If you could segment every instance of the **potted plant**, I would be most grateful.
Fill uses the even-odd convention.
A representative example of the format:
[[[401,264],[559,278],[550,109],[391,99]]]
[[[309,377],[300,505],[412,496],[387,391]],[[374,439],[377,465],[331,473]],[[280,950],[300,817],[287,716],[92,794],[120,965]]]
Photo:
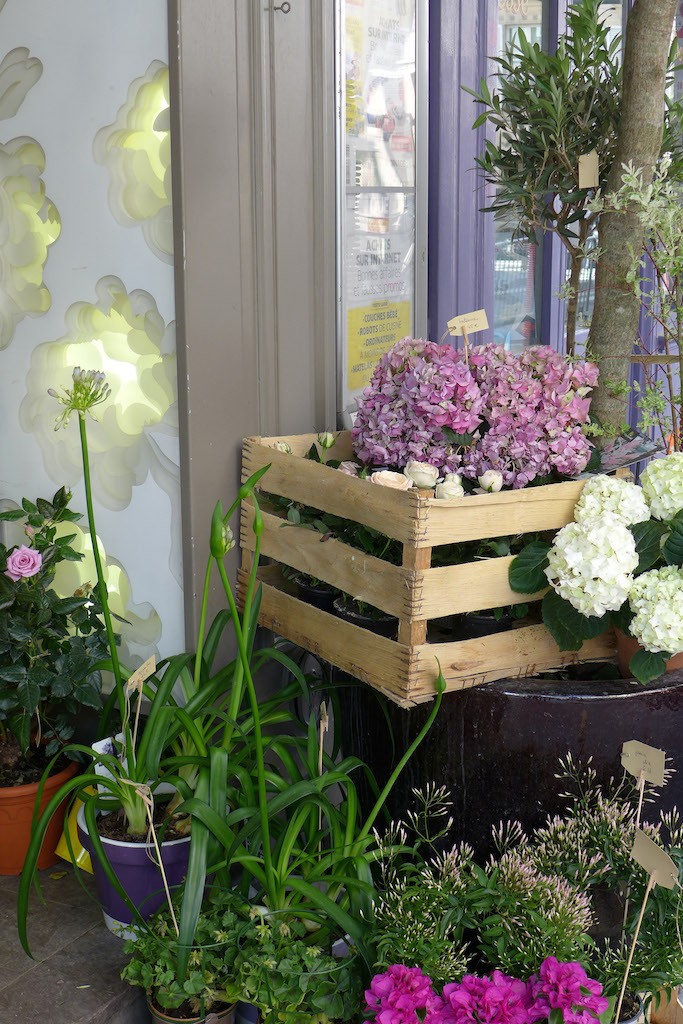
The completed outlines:
[[[124,950],[131,958],[122,971],[122,978],[132,985],[145,988],[150,1014],[155,1024],[179,1021],[185,1024],[201,1024],[209,1013],[215,1014],[218,1021],[231,1023],[234,1018],[235,1004],[241,994],[234,967],[238,953],[240,937],[249,926],[243,917],[244,901],[229,889],[212,887],[205,896],[196,927],[195,938],[184,977],[180,979],[177,969],[177,916],[180,900],[175,896],[172,908],[165,906],[150,921],[147,928],[141,928],[135,938],[126,941]]]
[[[59,525],[76,522],[82,517],[68,508],[71,494],[61,487],[51,499],[23,500],[21,508],[0,512],[0,521],[23,523],[26,543],[0,548],[0,794],[5,824],[0,849],[0,874],[19,874],[29,843],[34,804],[40,787],[42,805],[77,771],[77,765],[61,752],[73,733],[79,708],[101,708],[101,680],[99,669],[107,652],[98,596],[87,587],[70,597],[61,597],[54,588],[55,567],[64,559],[78,560],[81,556],[69,545],[75,535],[58,535]],[[55,847],[60,836],[63,807],[51,827],[38,860],[41,868],[56,862]],[[38,786],[47,765],[50,771],[43,787]]]
[[[657,678],[676,664],[672,659],[683,652],[683,634],[680,611],[683,594],[683,452],[651,461],[641,476],[641,487],[619,478],[597,476],[588,481],[574,511],[574,522],[560,530],[552,544],[538,541],[528,545],[510,565],[510,587],[522,593],[539,592],[548,582],[551,586],[542,603],[543,620],[562,650],[577,650],[586,637],[595,635],[612,623],[621,645],[620,666],[623,675],[631,674],[644,683]]]

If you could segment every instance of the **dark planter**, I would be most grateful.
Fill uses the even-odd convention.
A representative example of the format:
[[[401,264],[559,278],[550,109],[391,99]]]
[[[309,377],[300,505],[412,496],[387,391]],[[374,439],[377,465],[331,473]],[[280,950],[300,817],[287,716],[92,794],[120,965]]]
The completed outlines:
[[[234,1024],[236,1017],[236,1005],[217,1010],[213,1010],[203,1016],[181,1017],[177,1016],[177,1012],[173,1010],[164,1010],[155,1006],[149,998],[147,1003],[151,1019],[154,1024],[204,1024],[210,1019],[212,1024],[230,1024]]]
[[[300,599],[313,606],[319,609],[330,613],[334,613],[333,605],[335,598],[339,592],[324,585],[313,585],[307,578],[297,575],[294,579],[297,589],[297,595]]]
[[[445,695],[441,711],[430,733],[404,770],[388,801],[391,816],[398,817],[415,802],[410,789],[432,781],[447,786],[453,803],[454,830],[451,838],[469,841],[480,858],[492,852],[491,827],[503,819],[516,818],[529,828],[541,824],[547,815],[560,812],[562,781],[555,779],[560,759],[570,752],[581,761],[591,757],[600,782],[606,783],[613,774],[619,776],[621,748],[625,740],[636,739],[665,750],[676,772],[655,803],[647,804],[647,816],[657,818],[659,810],[683,805],[683,750],[680,743],[680,725],[683,715],[683,671],[677,670],[644,687],[633,680],[609,682],[590,681],[504,680]],[[381,785],[424,722],[430,709],[427,704],[405,711],[361,684],[342,691],[343,750],[367,762]],[[361,792],[366,804],[370,796]]]
[[[456,615],[452,616],[452,639],[457,641],[478,638],[510,630],[514,624],[511,615],[505,614],[496,619],[493,613],[482,611]]]
[[[353,624],[390,639],[396,639],[398,628],[398,618],[380,613],[380,617],[375,617],[358,612],[343,603],[342,599],[338,598],[334,600],[334,613],[339,617]]]

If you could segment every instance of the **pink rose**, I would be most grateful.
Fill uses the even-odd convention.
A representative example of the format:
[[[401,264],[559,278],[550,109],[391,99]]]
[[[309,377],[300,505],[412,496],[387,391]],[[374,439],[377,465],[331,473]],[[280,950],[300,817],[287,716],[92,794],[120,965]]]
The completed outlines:
[[[10,554],[7,560],[6,575],[16,582],[23,578],[28,578],[33,576],[40,571],[42,564],[42,556],[40,552],[24,545],[21,545]]]
[[[386,470],[381,470],[371,474],[369,478],[371,482],[394,489],[405,491],[413,487],[413,481],[407,477],[402,473],[398,473]]]

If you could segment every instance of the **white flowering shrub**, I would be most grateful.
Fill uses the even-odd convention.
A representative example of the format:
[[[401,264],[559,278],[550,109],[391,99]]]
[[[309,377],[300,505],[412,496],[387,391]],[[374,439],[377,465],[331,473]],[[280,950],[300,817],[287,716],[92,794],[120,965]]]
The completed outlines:
[[[664,652],[673,655],[683,652],[683,572],[677,566],[669,566],[644,573],[634,581],[629,593],[629,603],[634,615],[629,631],[644,649],[651,652]]]
[[[633,574],[638,564],[635,541],[629,529],[611,513],[605,513],[600,516],[569,524],[559,531],[548,554],[548,564],[545,575],[557,594],[585,616],[601,617],[608,611],[619,609],[627,598],[633,582]]]
[[[642,489],[651,511],[652,516],[660,520],[668,520],[673,518],[679,511],[683,510],[683,452],[675,452],[661,459],[655,459],[650,462],[644,471],[641,478]]]
[[[642,488],[628,481],[607,475],[599,475],[589,479],[586,483],[580,498],[575,507],[574,516],[576,523],[607,513],[612,514],[625,526],[649,520],[651,516]]]

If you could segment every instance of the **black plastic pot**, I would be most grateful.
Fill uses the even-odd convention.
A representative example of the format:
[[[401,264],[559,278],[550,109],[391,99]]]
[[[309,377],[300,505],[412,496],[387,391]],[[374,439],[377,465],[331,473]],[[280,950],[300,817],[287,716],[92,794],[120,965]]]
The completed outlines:
[[[513,625],[513,619],[507,613],[496,618],[492,612],[481,611],[463,614],[453,615],[451,625],[453,640],[464,640],[478,638],[510,630]]]
[[[454,829],[451,838],[470,841],[479,857],[492,853],[491,827],[506,818],[519,819],[527,828],[541,824],[547,815],[561,812],[562,781],[555,779],[560,759],[570,752],[579,760],[591,759],[601,782],[620,774],[621,747],[625,740],[636,739],[665,750],[676,773],[655,802],[647,805],[647,817],[655,821],[659,810],[683,805],[683,748],[679,740],[683,711],[683,671],[678,670],[645,687],[630,679],[611,682],[590,681],[504,680],[445,695],[441,711],[431,731],[404,770],[388,801],[391,817],[401,816],[415,802],[410,789],[434,782],[447,786],[453,802]],[[361,684],[341,692],[343,749],[367,762],[382,786],[398,758],[416,735],[430,711],[427,703],[405,711]],[[368,803],[370,794],[360,795]]]
[[[344,603],[343,599],[338,598],[333,601],[334,612],[337,616],[360,627],[390,639],[396,639],[398,628],[398,620],[395,616],[381,614],[377,617],[360,613]]]
[[[319,609],[330,613],[334,613],[333,604],[338,591],[323,584],[319,585],[312,584],[308,578],[298,575],[294,578],[297,588],[297,595],[300,599],[313,606]]]

